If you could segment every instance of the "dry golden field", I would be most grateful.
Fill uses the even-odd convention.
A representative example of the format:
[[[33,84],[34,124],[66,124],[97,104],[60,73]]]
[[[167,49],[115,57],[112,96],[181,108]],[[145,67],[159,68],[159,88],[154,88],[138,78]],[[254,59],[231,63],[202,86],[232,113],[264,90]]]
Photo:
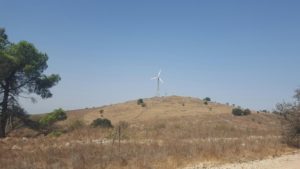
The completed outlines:
[[[120,168],[133,169],[167,169],[182,168],[195,163],[217,163],[246,161],[278,156],[292,150],[281,142],[281,133],[280,118],[274,115],[254,112],[250,115],[237,117],[231,114],[232,106],[210,102],[206,105],[199,99],[186,97],[170,96],[172,97],[144,99],[145,107],[137,105],[137,100],[108,106],[78,110],[68,111],[68,119],[58,123],[57,127],[67,132],[57,138],[51,135],[31,137],[29,129],[21,129],[12,133],[10,137],[0,140],[0,167],[7,169],[25,169],[29,168],[48,169],[64,168],[93,169],[116,169]],[[115,127],[111,129],[92,128],[88,125],[95,119],[101,117],[110,119]],[[79,121],[83,126],[74,126]]]

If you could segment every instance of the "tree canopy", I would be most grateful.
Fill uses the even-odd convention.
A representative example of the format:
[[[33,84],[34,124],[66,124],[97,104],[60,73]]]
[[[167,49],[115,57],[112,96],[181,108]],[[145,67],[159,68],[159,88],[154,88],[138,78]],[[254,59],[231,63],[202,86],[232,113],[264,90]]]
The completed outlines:
[[[41,96],[41,98],[48,98],[52,96],[50,88],[56,85],[60,80],[60,76],[56,74],[46,75],[43,72],[47,69],[48,65],[47,64],[48,58],[47,54],[39,51],[33,44],[26,41],[22,41],[17,43],[12,43],[8,41],[8,37],[5,32],[4,28],[0,28],[0,137],[5,137],[5,129],[7,124],[7,120],[12,113],[11,111],[12,107],[19,106],[18,102],[18,98],[22,95],[28,95],[33,93],[37,95]]]

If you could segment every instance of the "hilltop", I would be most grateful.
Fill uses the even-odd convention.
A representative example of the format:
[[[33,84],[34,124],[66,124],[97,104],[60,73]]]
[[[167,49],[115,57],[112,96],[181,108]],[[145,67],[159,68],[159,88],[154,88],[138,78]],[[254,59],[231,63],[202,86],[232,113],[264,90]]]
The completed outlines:
[[[127,101],[127,102],[109,105],[98,107],[67,111],[68,117],[69,120],[80,119],[84,121],[87,124],[91,123],[95,118],[101,117],[100,111],[103,110],[103,117],[110,119],[114,123],[121,121],[133,122],[142,121],[146,121],[156,119],[165,119],[174,117],[191,116],[200,115],[215,114],[230,114],[233,107],[228,105],[223,104],[214,102],[209,102],[206,105],[204,101],[198,98],[175,96],[169,96],[167,97],[156,97],[143,99],[145,105],[144,107],[137,104],[137,100]]]

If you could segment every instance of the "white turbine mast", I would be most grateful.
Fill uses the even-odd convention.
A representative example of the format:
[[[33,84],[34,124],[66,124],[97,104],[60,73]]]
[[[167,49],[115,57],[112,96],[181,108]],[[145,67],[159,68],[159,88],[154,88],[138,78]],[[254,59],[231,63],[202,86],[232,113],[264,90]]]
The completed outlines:
[[[150,79],[153,80],[157,80],[157,95],[156,93],[157,97],[160,97],[160,83],[164,83],[164,82],[160,76],[161,74],[161,70],[159,70],[158,74],[152,78]]]

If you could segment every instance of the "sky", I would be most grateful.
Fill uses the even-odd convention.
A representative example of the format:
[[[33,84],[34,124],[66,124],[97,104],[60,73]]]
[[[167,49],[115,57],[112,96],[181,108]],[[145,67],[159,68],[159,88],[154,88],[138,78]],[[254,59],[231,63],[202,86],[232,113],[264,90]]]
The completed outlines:
[[[22,106],[30,113],[44,113],[60,107],[66,110],[99,106],[155,96],[156,92],[156,82],[149,80],[161,69],[164,82],[161,86],[161,95],[166,96],[175,95],[196,97],[200,98],[209,97],[214,101],[239,105],[243,107],[258,110],[265,109],[272,110],[278,102],[291,101],[295,89],[300,87],[300,73],[299,69],[300,57],[300,1],[284,0],[178,0],[109,0],[105,1],[95,0],[53,0],[49,1],[33,0],[0,0],[0,26],[5,28],[10,40],[16,43],[23,40],[33,43],[39,50],[49,55],[47,74],[56,73],[60,75],[62,79],[56,87],[52,88],[53,98],[43,100],[36,96],[38,103],[33,103],[29,100],[19,99]]]

